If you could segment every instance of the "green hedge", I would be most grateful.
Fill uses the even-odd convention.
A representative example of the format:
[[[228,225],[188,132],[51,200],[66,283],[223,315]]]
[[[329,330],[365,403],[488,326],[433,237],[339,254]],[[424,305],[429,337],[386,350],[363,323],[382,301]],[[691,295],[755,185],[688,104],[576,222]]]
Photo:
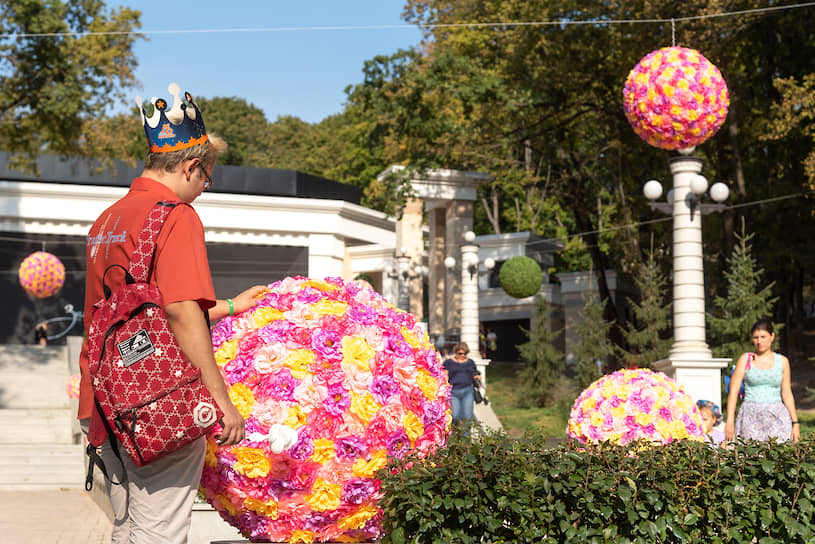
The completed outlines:
[[[541,436],[514,441],[501,434],[490,434],[470,441],[454,435],[448,447],[423,461],[407,459],[379,472],[383,479],[386,543],[571,542],[604,543],[723,543],[815,543],[815,513],[811,497],[815,488],[814,440],[811,435],[797,445],[752,442],[736,444],[729,449],[716,449],[699,442],[678,442],[659,447],[601,445],[584,451],[565,445],[549,448]]]

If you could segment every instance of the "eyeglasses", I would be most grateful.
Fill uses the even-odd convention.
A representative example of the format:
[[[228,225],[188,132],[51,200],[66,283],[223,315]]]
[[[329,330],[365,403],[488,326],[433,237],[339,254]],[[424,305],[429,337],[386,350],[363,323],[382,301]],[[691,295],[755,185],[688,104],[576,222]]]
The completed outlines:
[[[201,163],[198,163],[198,165],[201,170],[206,178],[204,184],[204,190],[208,190],[213,185],[213,181],[211,177]]]
[[[468,353],[464,351],[459,351],[455,354],[460,355],[465,355]]]

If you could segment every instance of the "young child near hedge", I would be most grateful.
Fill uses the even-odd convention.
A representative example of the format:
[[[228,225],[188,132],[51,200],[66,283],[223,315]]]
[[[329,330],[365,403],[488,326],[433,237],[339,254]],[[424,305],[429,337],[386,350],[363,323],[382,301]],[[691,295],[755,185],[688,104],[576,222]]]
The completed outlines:
[[[723,430],[716,428],[722,424],[722,415],[719,407],[711,401],[705,400],[699,400],[696,404],[702,418],[706,440],[713,445],[718,445],[724,440],[725,436]]]

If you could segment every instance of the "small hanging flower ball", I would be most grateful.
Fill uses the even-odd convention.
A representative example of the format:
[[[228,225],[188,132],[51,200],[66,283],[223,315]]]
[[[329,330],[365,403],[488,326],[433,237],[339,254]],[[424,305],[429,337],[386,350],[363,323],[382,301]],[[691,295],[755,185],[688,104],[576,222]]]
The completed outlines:
[[[220,447],[213,438],[220,430],[217,425],[208,438],[201,488],[210,504],[229,522],[254,542],[362,542],[381,538],[382,509],[377,504],[382,495],[376,472],[387,465],[388,458],[400,458],[409,452],[424,455],[444,445],[450,429],[450,387],[439,357],[413,315],[395,308],[365,282],[295,277],[272,283],[254,308],[220,321],[212,331],[215,358],[227,383],[230,397],[246,421],[246,439],[236,446]]]
[[[18,275],[21,286],[29,294],[39,298],[46,298],[55,294],[62,288],[65,278],[65,268],[61,261],[54,255],[43,251],[38,251],[25,258],[18,269]]]
[[[66,392],[69,398],[74,399],[79,399],[80,373],[76,373],[69,378],[66,384]]]
[[[608,441],[622,445],[642,439],[661,444],[683,439],[703,440],[704,434],[702,420],[695,403],[674,380],[661,373],[645,369],[619,370],[600,378],[583,391],[575,402],[571,411],[567,429],[567,436],[581,443],[597,443]]]
[[[669,150],[679,150],[692,148],[704,142],[716,133],[725,120],[729,105],[729,98],[727,86],[719,70],[696,50],[680,47],[667,47],[652,52],[645,56],[629,74],[623,90],[623,100],[624,112],[635,133],[652,146]]]

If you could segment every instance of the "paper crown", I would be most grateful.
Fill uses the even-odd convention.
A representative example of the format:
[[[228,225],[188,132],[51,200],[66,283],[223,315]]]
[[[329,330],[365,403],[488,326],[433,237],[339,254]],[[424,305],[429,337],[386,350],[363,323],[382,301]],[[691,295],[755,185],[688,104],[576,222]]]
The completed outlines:
[[[180,97],[180,88],[176,83],[171,83],[167,89],[174,99],[173,107],[167,111],[167,100],[160,98],[152,97],[150,101],[142,102],[141,97],[137,97],[141,116],[150,151],[156,153],[176,151],[204,143],[208,139],[202,116],[190,93],[184,92],[184,101]]]

